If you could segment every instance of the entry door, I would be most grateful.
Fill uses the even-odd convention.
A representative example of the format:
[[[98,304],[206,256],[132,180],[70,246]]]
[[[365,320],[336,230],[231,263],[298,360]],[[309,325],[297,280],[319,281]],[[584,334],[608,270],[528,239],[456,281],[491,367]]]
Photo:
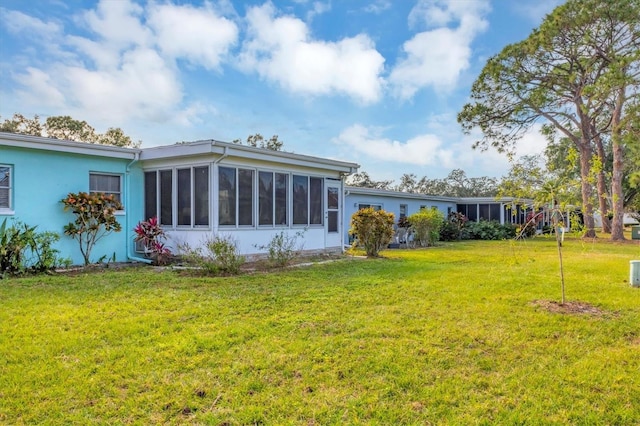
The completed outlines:
[[[342,200],[341,193],[342,188],[341,181],[331,180],[326,179],[325,201],[326,210],[325,213],[325,247],[340,247],[342,243],[341,234],[342,236],[341,228],[342,224],[341,205]]]

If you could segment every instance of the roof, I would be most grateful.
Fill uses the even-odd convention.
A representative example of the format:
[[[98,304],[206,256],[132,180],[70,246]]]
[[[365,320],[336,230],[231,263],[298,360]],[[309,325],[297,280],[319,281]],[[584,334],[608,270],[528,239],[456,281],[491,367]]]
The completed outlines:
[[[531,204],[532,200],[509,197],[457,197],[441,196],[418,193],[412,193],[371,188],[346,186],[347,195],[350,194],[375,196],[396,198],[416,200],[451,202],[460,204],[499,203],[511,203],[515,201],[526,204]]]
[[[348,162],[281,151],[276,151],[214,140],[202,140],[198,141],[188,142],[142,149],[140,160],[167,159],[190,156],[200,156],[210,154],[273,162],[285,164],[321,168],[340,172],[348,174],[355,173],[360,166],[356,163]]]
[[[100,156],[134,160],[141,149],[126,148],[109,145],[95,144],[44,137],[2,132],[0,132],[0,145],[17,147],[22,148],[36,149],[61,152]]]
[[[456,202],[460,199],[456,197],[439,196],[417,193],[412,193],[397,191],[393,191],[381,189],[347,186],[345,188],[348,194],[368,195],[407,199],[452,202]]]

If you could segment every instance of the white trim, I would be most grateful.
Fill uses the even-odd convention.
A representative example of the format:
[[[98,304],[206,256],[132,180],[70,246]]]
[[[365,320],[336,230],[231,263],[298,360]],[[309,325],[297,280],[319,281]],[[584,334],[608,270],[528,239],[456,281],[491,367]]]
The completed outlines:
[[[354,163],[311,156],[279,151],[275,151],[262,148],[257,148],[236,144],[211,140],[198,141],[143,149],[141,153],[141,160],[168,159],[175,159],[179,157],[198,156],[210,154],[212,158],[226,154],[229,157],[262,161],[274,164],[293,165],[350,174],[356,172],[360,165]]]
[[[9,176],[8,187],[1,187],[8,190],[8,206],[4,207],[0,206],[0,214],[6,214],[3,212],[12,212],[7,214],[15,214],[14,207],[14,201],[13,203],[14,195],[14,179],[15,171],[14,165],[8,164],[0,164],[0,167],[7,168],[9,169]]]
[[[139,149],[118,147],[110,145],[95,144],[35,136],[0,132],[0,145],[10,146],[19,148],[23,148],[43,150],[108,157],[113,158],[129,159],[133,160],[140,151]]]

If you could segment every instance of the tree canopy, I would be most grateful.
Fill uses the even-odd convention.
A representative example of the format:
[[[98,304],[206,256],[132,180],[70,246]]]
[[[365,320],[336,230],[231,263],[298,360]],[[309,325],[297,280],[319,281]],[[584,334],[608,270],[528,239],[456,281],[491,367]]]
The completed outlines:
[[[595,236],[593,215],[594,201],[593,174],[597,175],[597,202],[601,210],[606,209],[605,196],[605,167],[599,166],[606,161],[607,143],[611,145],[612,159],[611,196],[614,213],[612,239],[622,239],[622,185],[627,145],[639,142],[629,136],[639,118],[629,114],[637,110],[639,81],[640,37],[640,0],[570,0],[554,10],[526,40],[508,46],[489,60],[472,86],[470,102],[464,106],[457,119],[467,134],[478,127],[483,135],[473,146],[485,150],[492,147],[501,152],[512,153],[516,142],[537,123],[545,124],[571,143],[578,153],[582,204],[587,236]]]
[[[47,118],[43,124],[37,114],[32,120],[16,112],[11,119],[5,119],[0,125],[0,131],[12,133],[53,138],[81,142],[97,144],[112,145],[122,147],[140,147],[141,141],[135,142],[119,128],[110,128],[103,134],[96,132],[96,130],[84,120],[77,120],[69,116],[52,116]]]
[[[255,133],[257,134],[249,135],[244,143],[241,139],[236,139],[231,142],[238,144],[244,144],[248,146],[265,149],[276,151],[281,151],[284,145],[283,141],[279,140],[278,135],[273,135],[270,139],[266,139],[259,133]]]

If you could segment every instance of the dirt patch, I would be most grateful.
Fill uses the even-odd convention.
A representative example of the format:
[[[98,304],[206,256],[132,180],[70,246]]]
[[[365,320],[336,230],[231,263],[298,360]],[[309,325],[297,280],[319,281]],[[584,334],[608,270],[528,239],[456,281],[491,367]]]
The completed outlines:
[[[583,315],[600,317],[614,315],[614,313],[609,311],[604,310],[585,302],[575,301],[566,301],[564,304],[556,301],[544,300],[537,300],[531,303],[552,313],[572,315]]]

